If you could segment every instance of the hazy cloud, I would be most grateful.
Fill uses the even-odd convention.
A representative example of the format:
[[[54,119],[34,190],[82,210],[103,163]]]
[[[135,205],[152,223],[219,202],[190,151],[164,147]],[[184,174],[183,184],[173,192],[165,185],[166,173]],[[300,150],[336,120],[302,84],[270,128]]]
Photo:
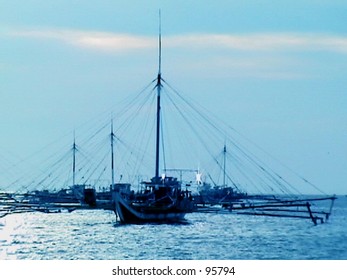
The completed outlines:
[[[196,48],[194,49],[219,48],[243,51],[283,51],[320,50],[325,51],[347,53],[347,37],[322,34],[288,33],[259,33],[257,34],[244,34],[240,35],[224,34],[196,34],[172,36],[164,36],[165,47]],[[157,48],[157,38],[155,37],[126,34],[121,34],[106,32],[93,32],[73,30],[49,29],[25,29],[21,30],[11,30],[8,35],[19,37],[25,37],[37,39],[55,40],[78,47],[111,52],[120,52],[137,50],[153,48]]]
[[[53,40],[60,41],[67,44],[73,45],[77,47],[88,48],[103,51],[115,52],[130,51],[140,49],[152,48],[156,46],[156,41],[154,38],[124,34],[120,34],[103,32],[93,32],[69,30],[50,29],[52,30],[18,30],[9,32],[10,35],[16,37],[24,37],[42,40]]]
[[[292,33],[258,33],[254,34],[190,34],[171,36],[164,36],[163,40],[164,48],[174,48],[185,52],[192,51],[194,55],[186,58],[186,67],[201,72],[205,69],[215,68],[222,69],[217,75],[227,75],[233,77],[254,77],[280,79],[290,79],[307,78],[313,74],[302,69],[308,69],[302,59],[291,55],[288,59],[288,52],[318,51],[347,54],[347,36],[341,36],[322,34]],[[106,32],[56,29],[12,29],[5,34],[9,36],[39,40],[50,40],[76,48],[116,54],[136,51],[156,49],[158,45],[158,38],[154,36],[144,36]],[[204,55],[205,60],[195,59]]]
[[[347,53],[347,37],[336,36],[332,36],[321,34],[308,34],[302,33],[298,34],[290,33],[261,33],[257,34],[231,35],[206,34],[179,36],[168,38],[170,45],[178,47],[186,46],[198,48],[222,48],[246,51],[270,51],[293,50],[301,51],[302,50],[320,50]]]

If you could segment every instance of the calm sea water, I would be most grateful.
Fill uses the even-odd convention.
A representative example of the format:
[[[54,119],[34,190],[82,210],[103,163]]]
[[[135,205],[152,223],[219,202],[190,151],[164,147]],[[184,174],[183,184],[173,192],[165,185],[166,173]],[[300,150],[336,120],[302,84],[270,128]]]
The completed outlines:
[[[340,197],[335,203],[333,215],[327,224],[315,226],[309,221],[283,218],[258,217],[229,214],[195,213],[186,215],[186,223],[171,224],[122,225],[117,222],[113,212],[101,210],[81,210],[70,213],[45,214],[37,213],[13,214],[0,219],[0,259],[61,260],[90,260],[94,259],[103,260],[134,260],[187,259],[191,260],[228,259],[258,260],[265,259],[297,260],[312,259],[338,259],[347,260],[347,197]]]

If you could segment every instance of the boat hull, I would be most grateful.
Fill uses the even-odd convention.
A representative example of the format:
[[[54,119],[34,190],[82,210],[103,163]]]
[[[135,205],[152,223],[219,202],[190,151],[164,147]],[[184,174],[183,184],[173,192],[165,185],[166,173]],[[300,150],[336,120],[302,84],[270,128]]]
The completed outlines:
[[[142,208],[136,209],[129,204],[119,193],[116,193],[114,199],[114,210],[118,216],[121,222],[126,223],[135,223],[158,222],[177,222],[183,220],[185,216],[186,212],[177,210],[179,209],[170,208],[163,211],[163,210],[157,212],[152,209]]]

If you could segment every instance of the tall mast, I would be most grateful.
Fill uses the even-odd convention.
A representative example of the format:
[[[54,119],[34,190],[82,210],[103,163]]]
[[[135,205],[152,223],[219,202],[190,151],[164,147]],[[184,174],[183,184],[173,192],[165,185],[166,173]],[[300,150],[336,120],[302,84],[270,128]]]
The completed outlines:
[[[114,139],[113,124],[113,120],[111,120],[111,176],[112,174],[111,189],[115,188],[114,187]]]
[[[74,136],[73,149],[72,147],[73,153],[73,186],[75,186],[75,177],[76,171],[75,167],[76,163],[76,150],[77,150],[75,138],[75,130],[74,132]]]
[[[226,152],[227,152],[226,148],[226,144],[224,144],[223,155],[224,156],[223,159],[224,159],[223,168],[224,169],[223,172],[224,173],[223,176],[223,187],[226,187]]]
[[[161,81],[161,12],[159,9],[159,68],[158,72],[156,88],[157,88],[157,117],[156,138],[156,161],[155,178],[159,178],[159,167],[160,151],[159,149],[160,143],[160,102],[161,86],[162,88]]]

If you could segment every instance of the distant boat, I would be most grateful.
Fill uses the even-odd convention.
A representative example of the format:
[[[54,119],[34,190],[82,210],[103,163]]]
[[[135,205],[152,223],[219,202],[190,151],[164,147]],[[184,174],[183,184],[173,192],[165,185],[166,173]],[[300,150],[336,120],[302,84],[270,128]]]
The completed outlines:
[[[195,200],[197,204],[204,204],[202,205],[208,204],[212,205],[219,204],[223,205],[232,203],[248,197],[247,193],[239,191],[236,185],[233,187],[227,185],[226,180],[226,155],[227,149],[225,143],[223,150],[223,164],[222,168],[223,174],[223,184],[219,185],[215,184],[213,187],[211,184],[201,181],[200,177],[199,180],[198,195],[195,196]],[[201,175],[199,173],[199,178]]]
[[[162,84],[161,71],[161,32],[159,32],[159,68],[156,85],[157,93],[156,128],[156,155],[155,176],[148,182],[142,182],[143,191],[137,192],[133,191],[130,184],[114,184],[113,165],[113,125],[111,133],[112,163],[112,175],[113,197],[114,210],[121,222],[126,223],[157,222],[162,222],[179,221],[184,219],[186,213],[192,212],[195,206],[191,193],[187,190],[183,190],[179,181],[174,177],[159,176],[159,160],[160,154],[159,150],[160,144],[160,126],[161,128],[160,115],[161,105],[160,101]]]
[[[212,187],[210,184],[204,183],[203,184],[199,189],[199,193],[195,198],[196,203],[201,204],[212,204],[210,205],[217,204],[228,204],[248,197],[246,193],[236,191],[233,187],[227,186],[216,186]]]

